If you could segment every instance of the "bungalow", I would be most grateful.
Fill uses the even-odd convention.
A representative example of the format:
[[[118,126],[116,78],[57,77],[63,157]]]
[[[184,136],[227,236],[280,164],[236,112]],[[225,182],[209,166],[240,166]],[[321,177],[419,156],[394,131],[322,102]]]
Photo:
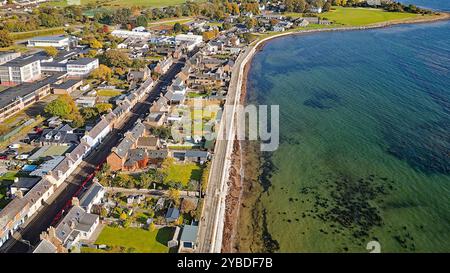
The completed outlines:
[[[205,151],[195,150],[176,150],[172,151],[171,156],[181,161],[188,161],[202,163],[208,160],[209,158],[209,152]]]
[[[198,231],[198,226],[190,225],[184,225],[180,239],[179,250],[180,253],[185,252],[191,252],[195,250],[197,245]]]

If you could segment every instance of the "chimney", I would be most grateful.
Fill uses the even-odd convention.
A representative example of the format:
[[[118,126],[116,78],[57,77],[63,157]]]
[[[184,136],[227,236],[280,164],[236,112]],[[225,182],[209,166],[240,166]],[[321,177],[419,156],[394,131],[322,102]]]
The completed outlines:
[[[21,198],[23,198],[23,193],[20,189],[15,192],[15,196],[20,199]]]
[[[48,238],[49,236],[47,232],[43,231],[40,235],[40,240],[43,240]]]
[[[70,224],[71,229],[75,229],[76,225],[76,221],[74,220],[72,220],[71,219]]]
[[[54,227],[50,226],[47,231],[48,231],[48,238],[56,238],[56,229]]]
[[[72,206],[80,206],[80,202],[78,198],[77,197],[73,197],[71,202],[72,204]]]

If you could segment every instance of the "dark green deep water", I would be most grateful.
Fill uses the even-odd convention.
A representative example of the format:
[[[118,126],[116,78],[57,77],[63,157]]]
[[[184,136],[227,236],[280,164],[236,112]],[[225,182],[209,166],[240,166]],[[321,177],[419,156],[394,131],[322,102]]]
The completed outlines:
[[[384,252],[437,251],[450,251],[450,21],[429,24],[407,25],[374,30],[326,33],[286,37],[270,41],[253,59],[248,82],[248,103],[280,104],[280,119],[281,143],[279,149],[269,155],[274,167],[269,178],[271,184],[261,197],[262,207],[266,211],[267,230],[278,243],[280,252],[315,251],[325,252],[366,251],[367,241],[378,240]]]

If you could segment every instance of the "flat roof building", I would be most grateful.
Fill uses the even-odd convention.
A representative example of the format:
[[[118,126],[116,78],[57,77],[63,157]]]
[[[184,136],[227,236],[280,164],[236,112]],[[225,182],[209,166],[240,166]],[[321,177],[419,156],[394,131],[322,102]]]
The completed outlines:
[[[27,82],[33,82],[41,77],[41,71],[40,60],[39,56],[33,55],[20,56],[22,57],[15,58],[1,65],[0,66],[0,77],[1,85],[13,86],[19,84]]]
[[[70,61],[68,61],[67,66],[67,72],[69,76],[74,77],[85,77],[89,75],[93,70],[99,67],[99,63],[98,59],[94,58],[81,58],[76,60]]]
[[[69,36],[61,35],[56,35],[54,36],[47,36],[35,37],[29,40],[27,46],[32,47],[50,47],[48,46],[59,48],[67,48],[71,47],[73,42],[71,38]]]

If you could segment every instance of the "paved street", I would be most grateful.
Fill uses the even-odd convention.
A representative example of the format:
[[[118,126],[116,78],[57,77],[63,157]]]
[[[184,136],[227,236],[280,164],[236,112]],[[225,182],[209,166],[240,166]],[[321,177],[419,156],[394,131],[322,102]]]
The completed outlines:
[[[32,217],[23,229],[15,234],[16,239],[12,239],[1,248],[0,252],[22,253],[29,251],[30,247],[24,241],[34,246],[39,242],[39,235],[49,227],[56,216],[77,191],[82,183],[90,174],[94,172],[96,166],[104,162],[112,147],[116,146],[121,139],[121,135],[130,129],[140,117],[148,112],[153,101],[159,98],[161,92],[181,70],[184,65],[185,59],[183,59],[178,62],[174,63],[166,74],[161,77],[161,78],[143,102],[138,102],[120,124],[103,140],[101,145],[86,158],[74,172],[57,190],[54,195],[54,198],[49,200],[40,210],[36,215]],[[17,240],[18,236],[21,240]]]

